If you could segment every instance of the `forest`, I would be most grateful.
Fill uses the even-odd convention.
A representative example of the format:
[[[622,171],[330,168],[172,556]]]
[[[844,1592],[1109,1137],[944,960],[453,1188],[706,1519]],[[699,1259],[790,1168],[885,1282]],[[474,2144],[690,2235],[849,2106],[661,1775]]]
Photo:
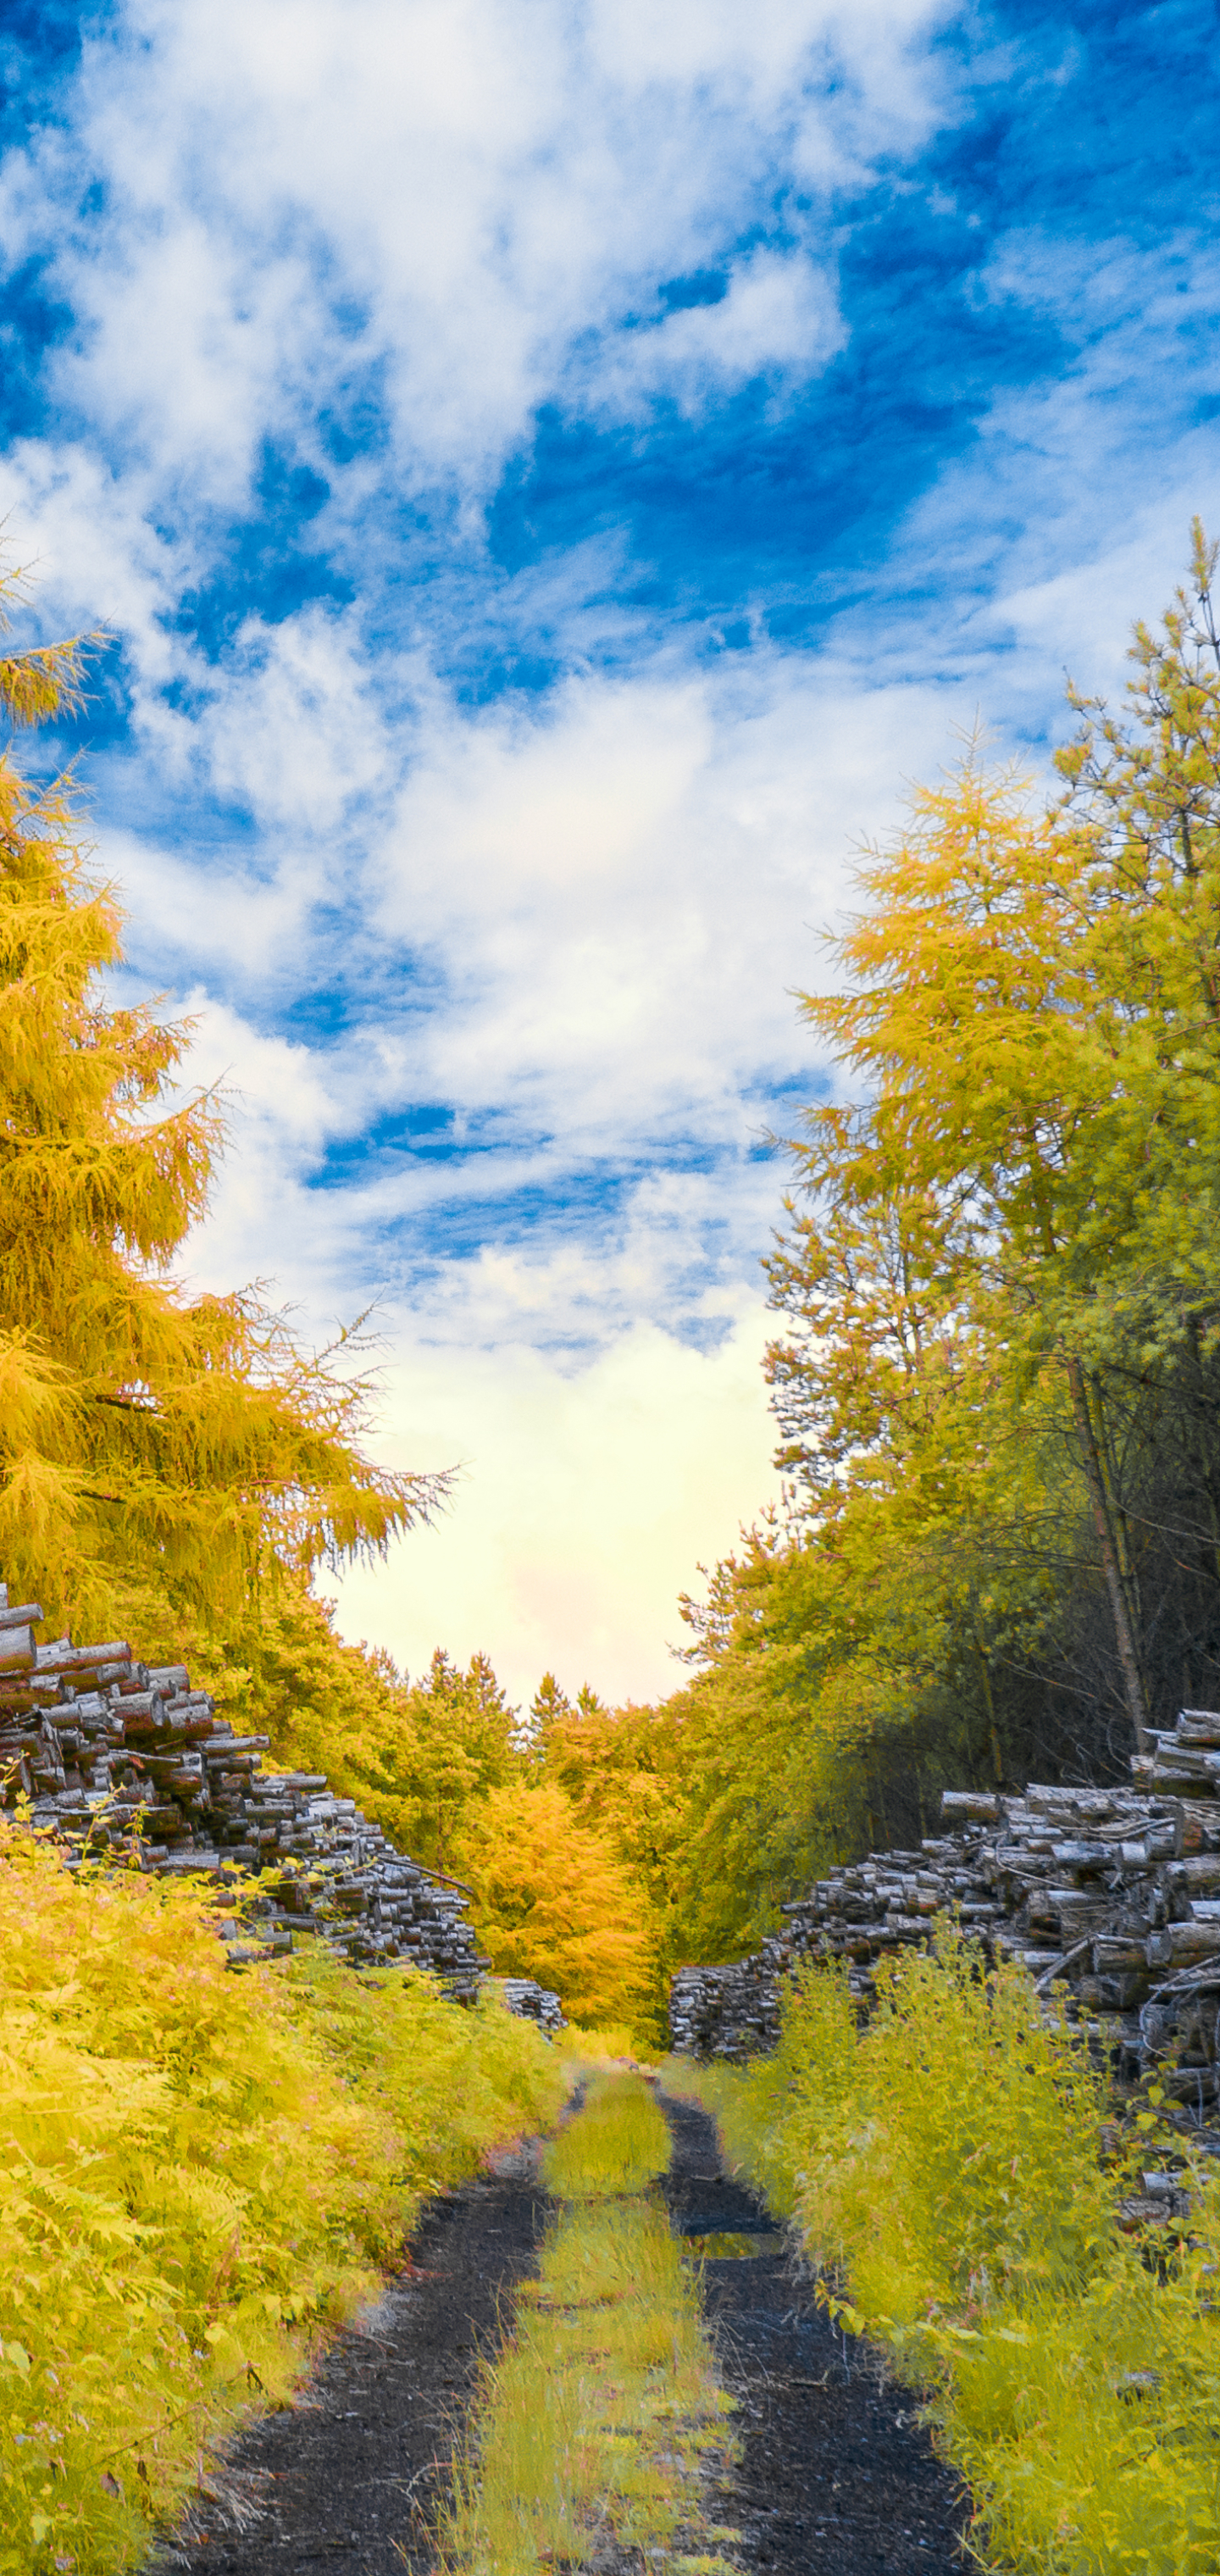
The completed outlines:
[[[1125,701],[1114,708],[1070,690],[1053,791],[969,741],[951,773],[912,791],[902,832],[858,861],[856,911],[826,944],[826,987],[800,1002],[834,1072],[787,1139],[788,1186],[765,1264],[776,1328],[767,1361],[785,1500],[683,1604],[688,1678],[659,1706],[614,1708],[545,1674],[528,1709],[511,1708],[485,1655],[406,1677],[383,1652],[341,1640],[326,1595],[327,1566],[388,1550],[446,1498],[435,1480],[374,1467],[364,1446],[375,1396],[356,1333],[313,1351],[251,1289],[192,1299],[173,1272],[224,1143],[224,1104],[174,1087],[188,1033],[150,1006],[115,1006],[106,980],[121,958],[122,911],[83,847],[75,778],[41,779],[20,741],[88,690],[89,639],[5,653],[0,673],[11,742],[0,765],[3,1132],[0,1157],[0,1560],[19,1598],[38,1596],[55,1629],[139,1637],[149,1659],[187,1661],[201,1684],[271,1738],[271,1764],[325,1772],[403,1847],[472,1888],[479,1933],[496,1967],[558,1988],[572,2017],[662,2038],[666,1982],[680,1960],[740,1956],[820,1869],[926,1831],[945,1785],[1118,1779],[1151,1730],[1220,1688],[1220,1309],[1215,1260],[1220,1039],[1220,644],[1215,615],[1216,548],[1195,524],[1188,575],[1157,627],[1135,627]],[[13,614],[25,587],[10,567],[3,593]]]
[[[834,1074],[786,1140],[788,1186],[766,1263],[775,1328],[767,1360],[785,1499],[686,1602],[686,1679],[660,1705],[617,1707],[545,1673],[528,1708],[512,1707],[486,1655],[460,1667],[440,1644],[422,1675],[339,1635],[326,1576],[354,1557],[384,1558],[447,1499],[443,1480],[382,1470],[369,1454],[377,1388],[358,1325],[317,1351],[255,1290],[193,1295],[176,1270],[224,1145],[224,1102],[181,1089],[188,1029],[114,995],[124,926],[116,893],[92,870],[74,775],[42,775],[21,740],[88,689],[89,638],[0,656],[9,738],[0,773],[0,1567],[13,1595],[70,1637],[135,1638],[150,1666],[183,1667],[275,1771],[328,1780],[401,1850],[462,1886],[493,1969],[556,1989],[572,2026],[553,2043],[485,1988],[472,2010],[430,1975],[354,1971],[322,1944],[223,1955],[214,1885],[63,1850],[6,1777],[0,1900],[6,2155],[0,2162],[0,2572],[114,2576],[209,2489],[205,2461],[249,2413],[279,2404],[401,2260],[422,2209],[524,2133],[551,2130],[597,2055],[662,2051],[674,1968],[748,1953],[819,1872],[934,1829],[942,1790],[1115,1783],[1180,1707],[1217,1701],[1220,1676],[1220,1302],[1214,1246],[1220,1172],[1220,667],[1215,548],[1196,525],[1188,574],[1158,627],[1137,626],[1120,709],[1071,692],[1053,791],[969,741],[950,775],[913,791],[901,834],[859,859],[856,911],[826,944],[826,987],[801,1001]],[[1163,2083],[1116,2104],[1070,2021],[1047,2014],[1020,1960],[984,1976],[971,1942],[943,1918],[929,1955],[878,1973],[871,2019],[831,1966],[790,1981],[778,2049],[742,2073],[668,2060],[667,2083],[716,2113],[725,2154],[796,2233],[840,2331],[867,2334],[927,2395],[941,2453],[968,2484],[987,2563],[1092,2576],[1215,2565],[1213,2206],[1156,2253],[1114,2224],[1116,2197],[1150,2155],[1183,2153]],[[624,2171],[645,2194],[669,2156],[667,2121],[619,2074],[547,2151],[552,2190],[575,2208],[543,2252],[538,2324],[486,2384],[491,2458],[520,2363],[530,2429],[618,2353],[615,2404],[652,2425],[655,2529],[680,2527],[680,2486],[725,2409],[690,2274],[655,2207],[595,2217]],[[459,2478],[446,2565],[556,2564],[556,2502],[504,2560],[480,2517],[519,2515],[520,2432],[507,2431],[505,2486]],[[564,2513],[592,2511],[612,2454],[568,2442]],[[565,2298],[601,2227],[600,2286],[571,2351]],[[646,2243],[649,2297],[606,2326]]]

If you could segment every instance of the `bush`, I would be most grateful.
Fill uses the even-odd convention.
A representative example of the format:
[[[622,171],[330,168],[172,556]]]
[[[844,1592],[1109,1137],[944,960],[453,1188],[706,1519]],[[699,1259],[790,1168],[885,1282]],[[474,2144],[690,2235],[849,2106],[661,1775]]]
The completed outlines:
[[[426,2195],[468,2173],[491,2141],[550,2121],[566,2089],[565,2073],[538,2032],[492,2000],[465,2014],[412,1971],[359,1977],[323,1953],[228,1974],[206,1896],[134,1874],[69,1873],[56,1851],[17,1827],[0,1828],[0,1963],[8,2007],[0,2049],[0,2406],[0,2568],[14,2575],[123,2569],[145,2553],[150,2527],[176,2510],[202,2450],[245,2409],[283,2399],[321,2339],[375,2293]]]
[[[1215,2185],[1200,2171],[1188,2235],[1168,2236],[1155,2253],[1115,2224],[1133,2162],[1155,2157],[1156,2107],[1139,2112],[1120,2155],[1103,2085],[1071,2031],[1044,2023],[1028,1975],[1013,1965],[986,1976],[971,1945],[946,1935],[931,1955],[910,1960],[883,1982],[878,2010],[862,2034],[840,1973],[810,1971],[789,1995],[778,2052],[741,2073],[705,2069],[678,2077],[716,2110],[731,2159],[796,2226],[831,2283],[825,2295],[843,2325],[882,2341],[900,2373],[930,2389],[929,2418],[941,2449],[969,2482],[975,2501],[974,2545],[994,2564],[1056,2576],[1198,2576],[1215,2568],[1220,2537],[1220,2465],[1215,2446],[1220,2370],[1215,2282],[1220,2273],[1220,2224]]]

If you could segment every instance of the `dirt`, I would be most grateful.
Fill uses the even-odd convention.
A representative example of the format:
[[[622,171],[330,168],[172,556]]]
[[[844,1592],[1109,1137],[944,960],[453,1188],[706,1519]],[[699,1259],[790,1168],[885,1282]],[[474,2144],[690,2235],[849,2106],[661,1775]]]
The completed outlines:
[[[431,2204],[411,2245],[410,2264],[392,2279],[377,2308],[335,2344],[292,2408],[262,2419],[238,2438],[171,2543],[157,2552],[155,2570],[190,2569],[193,2576],[401,2576],[433,2568],[435,2516],[448,2487],[453,2450],[474,2394],[480,2357],[497,2350],[513,2284],[532,2271],[548,2201],[536,2179],[536,2153],[527,2147],[461,2190]]]
[[[392,2279],[376,2310],[338,2340],[293,2407],[257,2422],[236,2440],[152,2566],[208,2576],[424,2576],[434,2568],[436,2516],[447,2492],[453,2454],[476,2390],[480,2357],[493,2355],[510,2318],[512,2287],[531,2271],[548,2204],[537,2178],[537,2154],[527,2147],[427,2211],[406,2268]],[[696,2246],[711,2233],[756,2240],[748,2258],[706,2259],[703,2286],[723,2376],[739,2403],[732,2425],[741,2455],[708,2497],[709,2520],[740,2537],[702,2544],[768,2576],[960,2576],[963,2514],[953,2481],[914,2422],[910,2397],[884,2385],[870,2359],[834,2331],[784,2237],[757,2201],[721,2173],[713,2122],[694,2106],[664,2099],[676,2149],[664,2188],[674,2225]],[[644,2569],[638,2555],[599,2549],[601,2576]]]
[[[716,2518],[742,2535],[729,2554],[770,2576],[938,2576],[962,2576],[961,2534],[967,2517],[955,2482],[916,2423],[910,2394],[884,2382],[874,2358],[851,2338],[843,2339],[817,2303],[815,2285],[759,2202],[721,2174],[714,2122],[694,2105],[663,2099],[676,2146],[664,2187],[673,2222],[697,2248],[702,2234],[754,2237],[759,2249],[749,2257],[704,2260],[705,2312],[715,2335],[722,2377],[739,2402],[733,2424],[742,2456],[714,2504]]]

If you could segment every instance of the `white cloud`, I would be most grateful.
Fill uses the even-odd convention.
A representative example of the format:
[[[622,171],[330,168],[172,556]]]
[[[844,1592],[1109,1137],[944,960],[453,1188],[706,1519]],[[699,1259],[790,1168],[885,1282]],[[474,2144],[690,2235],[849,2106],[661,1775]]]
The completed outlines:
[[[849,840],[892,819],[902,776],[923,768],[931,741],[951,750],[952,694],[911,688],[870,695],[852,670],[758,654],[740,679],[731,663],[702,679],[573,680],[535,715],[443,712],[421,740],[387,851],[382,920],[395,935],[435,943],[447,963],[449,1006],[420,1033],[415,1062],[439,1098],[509,1103],[577,1143],[684,1128],[699,1139],[740,1133],[740,1085],[809,1059],[783,988],[820,973],[810,926],[832,913],[845,889]]]
[[[729,1336],[712,1356],[676,1342],[655,1325],[639,1323],[579,1375],[562,1371],[537,1352],[503,1339],[493,1354],[431,1339],[400,1352],[386,1388],[381,1454],[413,1466],[465,1468],[452,1510],[433,1527],[409,1536],[386,1567],[349,1573],[338,1586],[342,1630],[386,1642],[408,1669],[419,1672],[438,1643],[462,1658],[487,1649],[514,1701],[526,1704],[546,1668],[554,1668],[571,1694],[586,1680],[612,1700],[649,1699],[678,1687],[684,1675],[667,1648],[683,1641],[677,1594],[700,1589],[698,1566],[729,1552],[739,1531],[779,1490],[770,1463],[774,1439],[759,1371],[765,1322],[759,1301],[739,1295]]]
[[[366,363],[385,368],[407,472],[480,479],[525,432],[532,409],[575,369],[584,384],[588,350],[672,275],[724,258],[789,183],[815,199],[845,176],[859,184],[877,154],[912,149],[947,109],[943,77],[927,41],[945,10],[927,0],[850,11],[807,0],[763,12],[594,10],[590,23],[556,0],[246,0],[131,0],[111,25],[88,36],[67,127],[45,127],[5,165],[0,216],[13,255],[49,252],[55,290],[70,297],[80,328],[51,365],[60,397],[170,478],[177,507],[240,498],[260,436],[301,426]],[[719,322],[684,319],[653,333],[648,365],[687,399],[696,359],[728,382],[829,350],[834,297],[807,262],[811,243],[745,264]],[[105,220],[74,211],[90,181],[103,193]]]
[[[621,333],[611,345],[596,352],[587,399],[592,407],[637,415],[642,398],[666,396],[691,417],[757,377],[766,377],[777,387],[810,381],[844,345],[847,337],[830,275],[802,253],[758,251],[732,264],[721,300],[674,311],[650,328]]]
[[[47,623],[116,625],[134,698],[121,811],[100,852],[129,890],[138,975],[175,982],[201,1010],[189,1071],[232,1082],[234,1147],[190,1261],[209,1285],[262,1275],[318,1334],[385,1287],[388,1451],[413,1464],[470,1463],[451,1519],[344,1592],[344,1623],[389,1639],[416,1668],[438,1640],[464,1655],[484,1643],[522,1695],[547,1663],[617,1694],[665,1687],[676,1592],[770,1491],[756,1277],[782,1175],[746,1151],[778,1077],[819,1072],[787,991],[826,972],[811,934],[845,900],[851,839],[890,827],[902,784],[953,756],[953,724],[1003,713],[1038,738],[1058,699],[1060,660],[1113,685],[1127,615],[1156,601],[1193,505],[1219,516],[1210,441],[1154,437],[1162,388],[1181,379],[1182,329],[1214,304],[1214,272],[1191,254],[1180,295],[1123,243],[1072,256],[1031,234],[999,251],[977,288],[995,307],[1018,297],[1080,335],[1062,382],[995,395],[972,443],[897,532],[882,613],[871,577],[816,654],[753,650],[697,670],[679,642],[660,653],[621,538],[594,536],[514,580],[488,571],[481,508],[541,401],[617,424],[672,402],[691,417],[758,378],[781,400],[841,347],[833,192],[908,154],[957,113],[939,0],[773,0],[755,12],[718,0],[206,0],[130,0],[86,37],[81,79],[0,173],[0,218],[12,260],[43,253],[79,324],[45,361],[72,438],[19,444],[5,471],[14,531],[43,557]],[[333,487],[309,540],[361,573],[361,607],[245,621],[214,661],[182,629],[182,602],[233,571],[229,548],[265,441],[315,455]],[[568,676],[536,703],[471,708],[431,676],[429,621],[451,637],[468,604],[477,644],[537,631]],[[284,1037],[275,1013],[336,973],[352,969],[355,1033]],[[388,423],[389,453],[332,464],[319,422],[365,395]],[[396,1118],[421,1101],[449,1105],[460,1151],[449,1161],[393,1146]],[[441,568],[437,592],[394,593],[421,493]],[[720,302],[668,310],[666,289],[704,268],[728,281]],[[361,1162],[361,1138],[384,1129],[391,1146]]]

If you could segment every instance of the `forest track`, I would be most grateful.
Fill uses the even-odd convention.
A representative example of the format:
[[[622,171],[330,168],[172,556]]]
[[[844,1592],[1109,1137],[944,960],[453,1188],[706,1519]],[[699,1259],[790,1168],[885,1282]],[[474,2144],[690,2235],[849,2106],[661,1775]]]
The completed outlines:
[[[179,2529],[152,2557],[151,2576],[189,2568],[192,2576],[390,2576],[423,2576],[436,2565],[432,2534],[476,2387],[480,2359],[498,2349],[514,2285],[535,2269],[536,2245],[550,2204],[537,2179],[537,2148],[531,2144],[493,2159],[478,2179],[426,2207],[405,2268],[392,2278],[376,2308],[336,2340],[292,2406],[251,2425],[228,2449]]]
[[[527,2146],[426,2210],[406,2268],[391,2281],[377,2307],[335,2343],[292,2407],[254,2423],[232,2444],[176,2533],[153,2554],[152,2571],[222,2576],[429,2576],[436,2563],[433,2535],[476,2388],[480,2356],[492,2357],[510,2320],[513,2287],[534,2270],[537,2244],[551,2205],[537,2178],[537,2149]],[[955,2482],[911,2419],[910,2397],[884,2383],[870,2355],[836,2334],[786,2238],[751,2194],[723,2174],[713,2120],[693,2105],[659,2094],[674,2140],[674,2162],[662,2185],[673,2225],[697,2248],[710,2235],[753,2236],[760,2247],[750,2258],[704,2259],[704,2299],[723,2381],[738,2403],[731,2425],[741,2457],[717,2477],[706,2508],[741,2536],[722,2550],[753,2576],[961,2576],[964,2514]],[[603,2576],[645,2569],[642,2557],[601,2545],[595,2557]]]
[[[716,2517],[742,2534],[728,2555],[768,2576],[951,2576],[961,2576],[966,2509],[959,2499],[959,2485],[914,2422],[911,2394],[885,2382],[870,2350],[840,2336],[816,2300],[814,2281],[794,2259],[789,2239],[747,2190],[724,2176],[713,2119],[688,2102],[658,2094],[674,2138],[674,2161],[662,2184],[673,2222],[697,2249],[702,2235],[755,2236],[760,2248],[751,2258],[704,2259],[704,2306],[723,2382],[738,2402],[732,2425],[741,2453],[716,2502]]]

